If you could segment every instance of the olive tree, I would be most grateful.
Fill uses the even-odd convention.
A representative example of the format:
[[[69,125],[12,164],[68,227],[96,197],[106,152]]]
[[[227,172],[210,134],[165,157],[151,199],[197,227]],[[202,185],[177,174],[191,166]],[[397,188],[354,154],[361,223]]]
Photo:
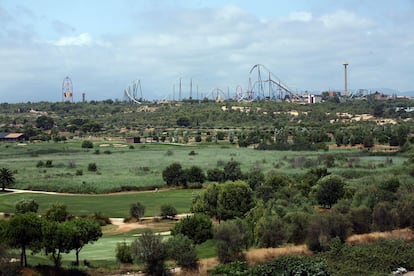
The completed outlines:
[[[344,189],[345,182],[341,177],[337,175],[331,174],[320,179],[317,183],[316,191],[315,195],[318,203],[329,208],[341,198],[343,197],[345,192]]]

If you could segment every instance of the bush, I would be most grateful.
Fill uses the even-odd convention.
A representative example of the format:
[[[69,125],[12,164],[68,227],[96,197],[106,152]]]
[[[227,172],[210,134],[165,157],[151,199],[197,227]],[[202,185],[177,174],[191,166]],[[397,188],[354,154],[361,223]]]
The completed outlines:
[[[160,214],[162,218],[169,218],[167,217],[173,218],[177,215],[177,211],[175,207],[170,204],[163,204],[165,205],[161,205],[160,209],[161,213],[162,214]]]
[[[194,269],[198,268],[198,261],[197,252],[196,248],[191,240],[187,237],[183,235],[179,234],[174,236],[168,240],[167,245],[168,256],[172,259],[176,261],[177,265],[183,268],[188,269]]]
[[[83,170],[82,169],[78,169],[78,171],[77,169],[75,175],[79,176],[83,175]]]
[[[41,160],[39,160],[36,165],[36,167],[41,168],[39,167],[44,167],[44,162]]]
[[[108,216],[104,215],[100,212],[95,212],[91,218],[100,224],[100,226],[110,225],[111,223],[110,218]]]
[[[182,168],[180,164],[176,162],[170,165],[163,170],[162,173],[163,180],[166,182],[167,186],[177,186],[182,185],[186,186],[186,177],[185,172]]]
[[[176,235],[181,234],[186,236],[190,238],[196,244],[200,244],[204,242],[212,237],[212,223],[210,219],[207,215],[201,214],[194,214],[196,215],[186,217],[177,223],[171,231],[172,235]]]
[[[88,166],[88,171],[95,172],[97,171],[97,167],[96,163],[89,163]]]
[[[133,263],[132,252],[132,248],[131,244],[127,244],[124,240],[124,242],[117,243],[116,250],[116,259],[121,263],[127,263],[131,264]]]
[[[236,261],[241,261],[245,258],[242,250],[243,250],[245,244],[244,237],[235,221],[228,221],[221,223],[218,227],[214,237],[217,241],[216,245],[218,258],[221,263],[228,263]]]
[[[88,140],[84,140],[81,145],[82,148],[88,148],[86,149],[93,148],[93,144],[92,142]]]
[[[45,167],[48,168],[49,168],[53,167],[52,161],[53,162],[52,160],[47,160],[45,164]]]
[[[143,206],[140,202],[136,202],[138,203],[131,204],[130,209],[130,213],[131,217],[135,218],[139,221],[141,221],[141,219],[144,215],[145,211],[145,206]]]
[[[17,202],[15,207],[16,209],[16,213],[24,213],[31,212],[36,213],[38,209],[39,205],[32,199],[22,199]]]

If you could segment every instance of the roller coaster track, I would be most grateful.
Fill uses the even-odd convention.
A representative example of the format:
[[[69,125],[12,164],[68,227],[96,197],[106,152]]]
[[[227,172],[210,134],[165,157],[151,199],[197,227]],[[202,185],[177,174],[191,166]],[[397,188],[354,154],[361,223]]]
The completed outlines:
[[[272,91],[273,93],[272,85],[275,85],[278,89],[280,94],[279,98],[283,99],[282,94],[287,94],[294,99],[296,96],[288,86],[283,83],[278,77],[271,72],[268,68],[261,64],[257,64],[252,67],[250,71],[250,76],[256,69],[257,73],[257,80],[251,86],[251,77],[249,80],[249,87],[248,91],[254,94],[255,87],[258,86],[257,93],[259,98],[261,94],[264,98],[265,91],[264,90],[264,85],[267,84],[269,92],[269,98]],[[262,79],[262,73],[263,69],[268,75],[268,79]]]
[[[124,95],[126,99],[133,103],[140,104],[142,103],[142,92],[140,80],[135,80],[137,81],[133,81],[124,91]],[[138,90],[140,94],[140,98],[137,97],[138,92]]]

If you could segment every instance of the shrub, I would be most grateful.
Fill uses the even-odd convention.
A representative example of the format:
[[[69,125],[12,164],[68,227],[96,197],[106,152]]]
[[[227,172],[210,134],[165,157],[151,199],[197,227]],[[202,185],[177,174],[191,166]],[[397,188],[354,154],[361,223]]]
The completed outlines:
[[[85,149],[93,148],[93,144],[92,142],[88,140],[84,140],[81,145],[82,148],[87,148]]]
[[[188,269],[196,269],[198,266],[198,262],[197,251],[195,246],[191,240],[187,237],[181,234],[178,234],[169,239],[166,245],[167,247],[168,256],[172,259],[176,261],[177,265],[183,268]]]
[[[141,219],[144,215],[145,211],[145,206],[144,206],[139,202],[131,204],[130,209],[130,213],[131,217],[135,218],[139,221],[141,221]]]
[[[154,235],[150,230],[146,230],[139,238],[132,243],[132,255],[140,262],[145,263],[145,272],[149,275],[166,275],[166,270],[164,262],[167,257],[167,253],[166,246],[162,242],[162,237],[159,235]]]
[[[106,150],[102,153],[106,154],[110,154],[113,153],[109,150]]]
[[[75,175],[79,176],[83,175],[83,170],[82,169],[78,169],[78,171],[77,169]]]
[[[38,209],[39,205],[32,199],[22,199],[17,202],[15,207],[16,209],[16,213],[24,213],[31,212],[36,213]]]
[[[41,160],[39,160],[36,165],[36,167],[41,168],[39,167],[44,167],[44,162]]]
[[[100,155],[98,154],[100,154],[100,150],[99,149],[95,149],[94,154]]]
[[[127,244],[124,240],[123,242],[117,243],[116,250],[116,259],[121,263],[127,263],[131,264],[133,263],[132,252],[132,248],[131,244]]]
[[[194,243],[199,244],[203,243],[203,242],[212,237],[212,223],[210,219],[207,215],[201,214],[194,214],[196,215],[186,217],[177,223],[171,231],[172,235],[182,234],[190,238]]]
[[[215,234],[214,237],[217,241],[217,250],[218,258],[221,263],[227,263],[244,260],[243,248],[245,244],[244,243],[244,235],[239,228],[235,221],[225,221],[219,225]]]
[[[88,171],[95,172],[97,171],[97,167],[96,163],[89,163],[88,166]]]
[[[108,216],[104,215],[100,212],[95,212],[92,217],[92,219],[93,219],[97,222],[102,226],[108,225],[112,223],[111,222]]]
[[[45,167],[48,168],[54,167],[53,166],[52,162],[54,161],[51,160],[47,160],[45,163]]]
[[[160,209],[161,213],[162,214],[160,214],[162,218],[166,218],[170,217],[174,218],[176,216],[177,212],[176,208],[170,204],[163,204],[165,205],[161,205]]]

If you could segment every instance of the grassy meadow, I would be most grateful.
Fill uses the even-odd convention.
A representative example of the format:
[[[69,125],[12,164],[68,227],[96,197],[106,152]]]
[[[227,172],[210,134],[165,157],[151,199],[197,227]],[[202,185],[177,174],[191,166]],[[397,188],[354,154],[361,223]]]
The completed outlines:
[[[184,145],[158,144],[135,144],[132,149],[121,140],[106,140],[94,141],[94,149],[81,149],[81,141],[71,140],[64,143],[49,142],[22,144],[0,144],[0,167],[7,167],[13,171],[16,179],[15,188],[75,193],[105,193],[132,190],[146,190],[165,186],[162,176],[162,172],[166,167],[174,162],[178,162],[185,168],[195,165],[205,170],[220,166],[232,159],[240,162],[242,171],[247,172],[254,167],[260,167],[265,173],[271,170],[275,170],[292,175],[304,173],[307,169],[322,162],[324,155],[333,154],[337,165],[333,170],[343,171],[348,169],[346,157],[359,156],[362,152],[357,149],[343,149],[331,151],[297,151],[260,151],[249,148],[239,148],[228,143],[218,144]],[[390,166],[384,166],[384,161],[379,158],[372,160],[360,158],[354,167],[364,171],[372,171],[378,163],[383,170]],[[95,163],[98,171],[88,171],[89,163]],[[39,162],[45,164],[49,159],[52,163],[52,167],[38,166]],[[396,160],[392,165],[396,165],[400,162]]]

